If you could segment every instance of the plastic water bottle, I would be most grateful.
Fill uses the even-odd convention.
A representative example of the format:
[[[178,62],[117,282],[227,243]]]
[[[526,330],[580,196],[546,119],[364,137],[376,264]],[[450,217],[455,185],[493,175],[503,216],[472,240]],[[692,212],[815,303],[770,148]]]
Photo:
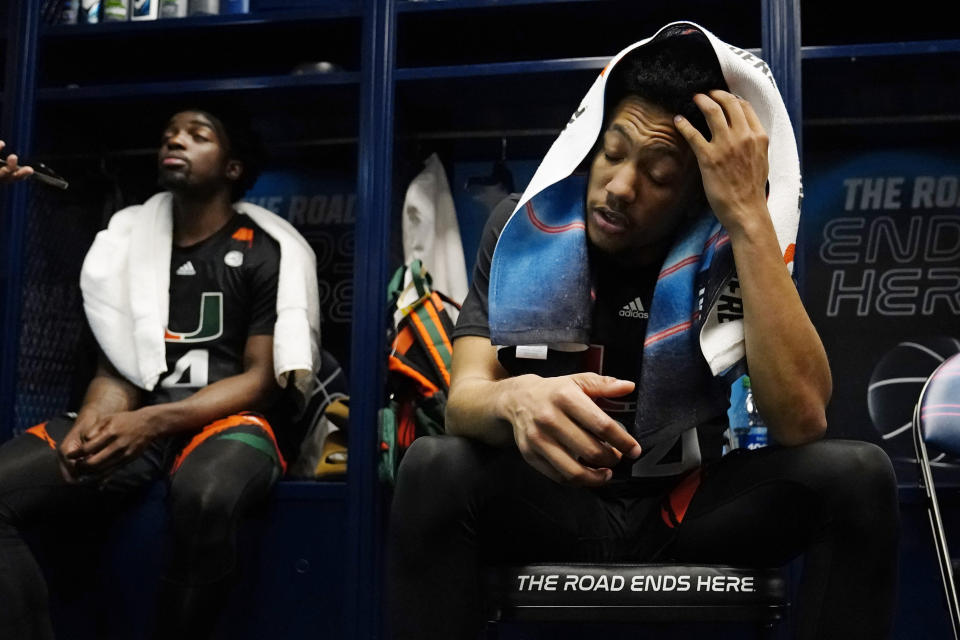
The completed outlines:
[[[161,0],[160,5],[160,18],[171,18],[186,17],[188,14],[188,0]]]
[[[100,17],[101,5],[100,0],[81,0],[78,19],[78,23],[83,24],[94,24],[100,22],[101,16]]]
[[[755,405],[749,376],[743,375],[731,385],[730,400],[730,406],[728,412],[729,429],[727,433],[728,444],[725,453],[732,449],[743,448],[751,450],[767,446],[767,429]]]
[[[219,0],[189,0],[188,5],[188,15],[192,16],[199,15],[219,15]]]
[[[129,0],[104,0],[103,17],[104,21],[125,21],[129,20],[130,7]]]
[[[745,442],[740,446],[744,446],[749,450],[762,448],[767,446],[767,428],[756,408],[750,385],[749,377],[747,377],[745,383],[747,390],[745,404],[748,417],[747,430]]]
[[[158,7],[159,0],[133,0],[131,12],[131,19],[135,21],[150,20],[156,20],[159,14]]]

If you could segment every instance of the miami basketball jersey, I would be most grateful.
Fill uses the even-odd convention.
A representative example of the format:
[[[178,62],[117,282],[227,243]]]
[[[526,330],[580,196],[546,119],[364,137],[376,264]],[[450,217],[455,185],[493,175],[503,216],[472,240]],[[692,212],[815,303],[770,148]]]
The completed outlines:
[[[244,215],[236,214],[226,225],[209,238],[189,247],[173,247],[170,268],[170,305],[165,337],[167,369],[147,401],[152,404],[177,401],[216,381],[242,373],[244,349],[248,335],[272,335],[276,317],[276,296],[280,254],[278,244]]]

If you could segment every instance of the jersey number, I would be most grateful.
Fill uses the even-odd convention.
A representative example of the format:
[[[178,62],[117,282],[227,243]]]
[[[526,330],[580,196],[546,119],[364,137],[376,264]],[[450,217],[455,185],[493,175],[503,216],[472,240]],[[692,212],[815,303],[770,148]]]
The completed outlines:
[[[701,453],[697,429],[691,428],[683,432],[675,439],[666,441],[648,449],[645,453],[632,467],[632,476],[657,477],[676,475],[682,473],[699,465],[701,461]],[[673,458],[668,462],[666,457],[679,447],[679,459]]]
[[[207,386],[209,377],[209,352],[205,349],[193,349],[184,354],[176,363],[173,371],[161,381],[161,388],[198,388]]]

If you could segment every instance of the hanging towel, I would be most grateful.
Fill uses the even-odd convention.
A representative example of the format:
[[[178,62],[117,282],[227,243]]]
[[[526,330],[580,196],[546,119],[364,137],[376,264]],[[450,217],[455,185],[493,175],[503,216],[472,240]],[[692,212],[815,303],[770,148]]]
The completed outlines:
[[[139,388],[151,391],[167,368],[164,336],[169,310],[169,276],[173,231],[172,196],[168,191],[154,195],[143,204],[125,208],[114,214],[105,230],[98,233],[83,263],[80,281],[86,315],[95,337],[106,357],[121,375]],[[272,212],[250,203],[238,202],[233,207],[248,216],[280,245],[281,256],[278,280],[277,319],[274,330],[274,371],[278,384],[283,387],[293,385],[303,397],[309,397],[314,378],[313,372],[319,364],[320,318],[315,256],[312,249],[292,225]]]
[[[425,168],[409,185],[404,199],[402,226],[404,263],[408,265],[419,259],[430,273],[434,289],[443,293],[461,305],[468,290],[464,255],[454,203],[442,163],[435,153],[425,160]]]
[[[792,272],[794,247],[798,227],[801,186],[797,146],[787,112],[767,65],[750,53],[724,43],[695,23],[670,23],[651,37],[629,46],[615,56],[592,85],[568,125],[551,146],[500,235],[492,261],[489,293],[491,340],[496,345],[546,345],[566,351],[588,342],[591,327],[592,295],[583,204],[585,189],[583,177],[571,175],[592,150],[603,126],[605,85],[617,63],[628,53],[651,42],[685,35],[692,30],[703,32],[714,51],[730,91],[750,101],[769,137],[768,207],[786,263]],[[712,376],[722,376],[745,358],[742,317],[720,309],[721,294],[726,309],[738,307],[739,296],[729,238],[711,211],[705,213],[682,228],[663,265],[655,290],[645,339],[636,420],[631,430],[647,447],[666,441],[715,416],[719,409],[694,381],[699,357],[705,360]]]

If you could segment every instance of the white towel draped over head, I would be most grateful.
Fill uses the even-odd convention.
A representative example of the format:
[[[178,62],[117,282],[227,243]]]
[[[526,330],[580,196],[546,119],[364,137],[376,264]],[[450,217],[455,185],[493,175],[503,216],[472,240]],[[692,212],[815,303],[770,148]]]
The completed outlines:
[[[730,91],[750,102],[769,137],[768,208],[786,264],[791,271],[799,221],[802,192],[799,160],[796,141],[787,110],[767,64],[750,53],[720,40],[708,30],[692,22],[674,22],[663,27],[652,36],[628,46],[614,56],[589,89],[568,123],[546,154],[501,233],[497,251],[525,224],[526,215],[517,215],[528,210],[528,204],[552,189],[562,189],[561,182],[569,178],[592,150],[602,130],[606,109],[614,105],[605,105],[606,87],[616,65],[634,50],[656,41],[689,31],[699,31],[705,36],[717,58],[721,71]],[[717,374],[737,362],[744,354],[742,320],[718,322],[715,306],[710,309],[700,335],[700,347],[713,373]],[[519,325],[543,328],[543,321],[529,322],[525,319],[515,321]],[[495,254],[491,285],[494,289],[500,257]],[[530,281],[540,283],[543,274],[532,272],[522,276]],[[491,290],[491,313],[498,302],[499,291]],[[527,342],[518,337],[520,343],[544,343],[552,340],[537,340],[529,336]],[[517,283],[505,283],[506,296]],[[559,342],[578,342],[570,338]]]

